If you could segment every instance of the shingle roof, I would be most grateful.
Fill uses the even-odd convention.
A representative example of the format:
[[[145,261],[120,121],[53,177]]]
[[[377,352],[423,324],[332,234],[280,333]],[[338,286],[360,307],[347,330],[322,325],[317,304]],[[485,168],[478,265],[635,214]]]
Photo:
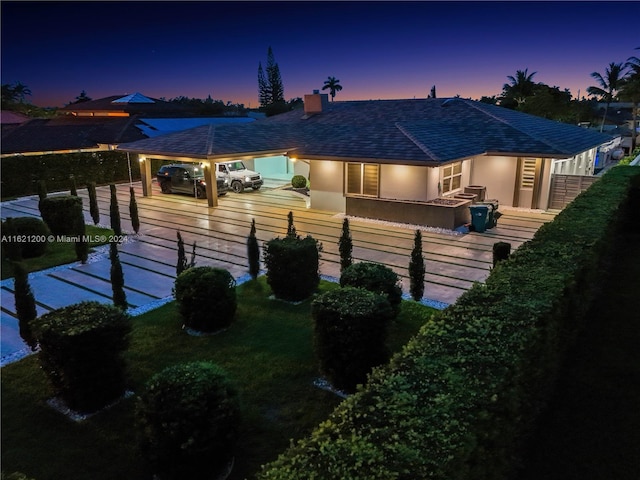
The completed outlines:
[[[611,137],[600,133],[483,103],[456,98],[448,99],[392,100],[331,102],[322,113],[307,117],[302,110],[295,110],[244,126],[218,126],[202,127],[118,146],[124,150],[141,153],[192,155],[202,159],[211,156],[282,150],[297,148],[297,154],[311,158],[371,159],[375,161],[413,163],[432,165],[487,153],[566,158],[611,140]]]
[[[146,137],[134,126],[136,117],[121,117],[117,118],[101,117],[69,117],[63,116],[50,119],[33,119],[11,130],[2,133],[1,152],[5,154],[47,151],[73,150],[87,148],[95,148],[100,144],[115,144],[121,142],[130,142]]]
[[[125,112],[131,115],[137,114],[153,116],[187,115],[191,111],[188,107],[178,104],[144,96],[140,94],[134,94],[129,96],[121,95],[116,95],[79,103],[70,104],[60,109],[59,112]],[[136,101],[136,99],[141,100],[141,97],[151,101]],[[122,101],[127,98],[131,101]]]

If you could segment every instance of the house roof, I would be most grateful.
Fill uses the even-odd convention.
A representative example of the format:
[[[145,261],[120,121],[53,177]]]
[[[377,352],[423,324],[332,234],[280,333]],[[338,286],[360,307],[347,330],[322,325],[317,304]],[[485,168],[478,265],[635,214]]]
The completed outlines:
[[[209,158],[272,151],[297,149],[297,155],[313,158],[353,159],[395,163],[409,163],[435,165],[477,155],[498,154],[561,158],[569,157],[609,141],[610,136],[578,127],[471,100],[454,98],[450,99],[424,99],[330,102],[320,114],[307,115],[301,110],[295,110],[247,125],[235,126],[205,126],[118,146],[121,150],[147,154],[192,156],[196,158]]]
[[[159,116],[186,115],[190,113],[189,107],[172,102],[168,102],[158,99],[147,97],[139,93],[128,95],[116,95],[78,103],[74,103],[67,105],[59,110],[59,112],[65,113],[70,113],[109,112],[127,113],[131,115],[137,114],[153,116]]]
[[[1,153],[5,154],[70,150],[96,148],[100,144],[115,144],[121,142],[129,142],[145,138],[143,134],[134,126],[137,117],[75,117],[63,116],[50,119],[33,119],[11,130],[2,132]]]
[[[1,110],[0,115],[0,123],[3,125],[16,124],[20,124],[30,120],[30,117],[21,113],[7,110]]]

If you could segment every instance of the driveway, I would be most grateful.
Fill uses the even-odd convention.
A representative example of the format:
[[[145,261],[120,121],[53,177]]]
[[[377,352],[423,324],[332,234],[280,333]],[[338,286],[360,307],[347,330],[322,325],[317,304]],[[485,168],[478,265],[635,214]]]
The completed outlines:
[[[140,235],[120,246],[120,257],[124,272],[126,292],[131,314],[138,314],[171,300],[177,257],[176,231],[181,231],[189,258],[192,243],[196,241],[196,264],[226,268],[240,283],[248,278],[246,243],[252,219],[256,220],[257,236],[260,243],[286,234],[288,212],[293,211],[295,227],[299,235],[311,235],[323,244],[320,269],[322,275],[335,279],[339,278],[338,240],[341,233],[343,215],[307,208],[305,197],[282,188],[282,183],[267,181],[261,190],[235,194],[231,192],[221,198],[217,209],[208,209],[206,201],[183,195],[163,195],[154,182],[152,197],[142,197],[140,183],[134,184],[141,224]],[[513,250],[532,237],[540,226],[554,218],[554,213],[525,211],[500,207],[502,214],[497,227],[484,233],[456,234],[427,228],[423,232],[423,252],[426,262],[425,302],[440,308],[452,303],[475,282],[483,282],[488,275],[492,264],[492,245],[498,241],[510,242]],[[30,282],[38,307],[39,314],[84,300],[111,302],[108,249],[103,247],[96,252],[85,266],[78,263],[30,275]],[[372,261],[388,265],[401,277],[404,294],[409,292],[408,266],[415,230],[410,226],[350,218],[354,261]],[[3,365],[25,354],[24,345],[19,337],[13,297],[13,279],[1,283],[0,350]],[[37,196],[2,203],[1,217],[39,216]],[[129,184],[120,184],[117,189],[123,230],[132,231],[128,212]],[[109,187],[99,187],[100,224],[109,226]],[[91,225],[87,190],[79,190],[85,209],[85,221]]]

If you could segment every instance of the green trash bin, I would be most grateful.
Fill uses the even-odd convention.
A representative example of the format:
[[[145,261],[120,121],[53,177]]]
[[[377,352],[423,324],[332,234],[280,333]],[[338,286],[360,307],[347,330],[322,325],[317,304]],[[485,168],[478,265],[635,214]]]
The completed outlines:
[[[469,207],[471,215],[471,224],[472,230],[481,233],[485,232],[487,225],[487,219],[489,211],[492,207],[486,204],[477,204],[475,205],[470,205]]]

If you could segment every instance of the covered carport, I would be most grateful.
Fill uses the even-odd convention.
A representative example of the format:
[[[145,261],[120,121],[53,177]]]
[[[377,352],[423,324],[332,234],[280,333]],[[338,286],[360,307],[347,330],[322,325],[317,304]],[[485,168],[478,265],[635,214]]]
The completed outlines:
[[[152,170],[151,159],[171,161],[173,163],[199,163],[202,167],[206,186],[207,202],[209,207],[218,207],[218,198],[215,163],[239,160],[252,162],[256,158],[279,157],[287,156],[296,149],[296,145],[290,140],[282,127],[257,129],[250,125],[221,127],[212,125],[205,125],[200,127],[120,145],[116,149],[138,156],[142,185],[143,196],[152,196],[151,184],[155,174]]]

